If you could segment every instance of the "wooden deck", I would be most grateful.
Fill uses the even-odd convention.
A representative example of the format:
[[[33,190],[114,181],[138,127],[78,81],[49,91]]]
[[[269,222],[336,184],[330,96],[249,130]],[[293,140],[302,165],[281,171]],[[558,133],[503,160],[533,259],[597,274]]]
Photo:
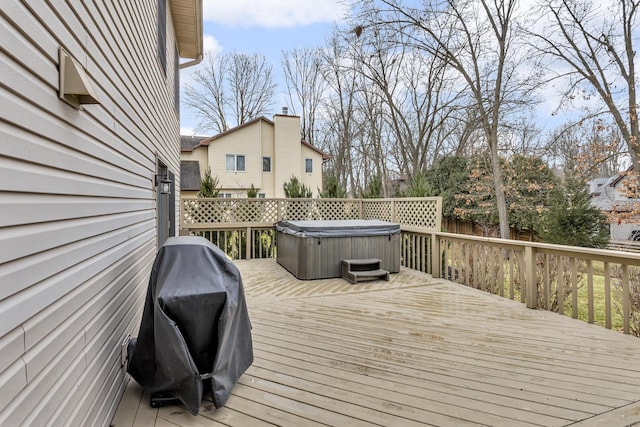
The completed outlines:
[[[195,417],[179,406],[150,409],[146,393],[131,379],[112,426],[250,426],[273,425],[296,426],[319,425],[351,426],[474,425],[517,426],[640,426],[640,339],[548,312],[527,309],[521,304],[407,269],[391,276],[391,280],[352,285],[341,279],[298,281],[271,259],[265,260],[237,261],[243,277],[253,327],[254,363],[236,385],[226,406],[216,411],[209,399],[203,402],[199,416]]]

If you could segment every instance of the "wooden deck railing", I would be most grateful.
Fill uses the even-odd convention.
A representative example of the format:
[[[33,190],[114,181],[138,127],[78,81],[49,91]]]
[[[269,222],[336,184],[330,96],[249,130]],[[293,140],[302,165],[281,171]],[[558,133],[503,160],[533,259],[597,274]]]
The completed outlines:
[[[640,254],[471,236],[440,232],[441,202],[439,198],[357,200],[351,199],[183,199],[182,204],[182,230],[205,236],[222,248],[233,258],[259,258],[274,257],[276,252],[273,224],[279,220],[336,219],[380,219],[400,223],[402,231],[401,261],[403,266],[524,303],[529,307],[550,310],[605,327],[640,336]]]
[[[403,229],[403,265],[442,278],[525,303],[530,308],[546,309],[640,337],[640,255],[625,252],[470,236],[448,233]]]

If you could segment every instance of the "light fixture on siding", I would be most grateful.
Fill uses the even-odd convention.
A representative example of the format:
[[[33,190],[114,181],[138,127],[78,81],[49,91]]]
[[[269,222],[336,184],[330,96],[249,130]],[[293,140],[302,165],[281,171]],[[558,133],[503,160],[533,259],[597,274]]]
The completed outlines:
[[[77,109],[83,104],[98,104],[99,102],[90,82],[85,70],[80,64],[76,62],[64,48],[60,47],[59,52],[59,97]]]
[[[170,179],[165,175],[155,175],[155,184],[161,194],[165,194],[170,195],[171,193],[171,185],[172,183]]]

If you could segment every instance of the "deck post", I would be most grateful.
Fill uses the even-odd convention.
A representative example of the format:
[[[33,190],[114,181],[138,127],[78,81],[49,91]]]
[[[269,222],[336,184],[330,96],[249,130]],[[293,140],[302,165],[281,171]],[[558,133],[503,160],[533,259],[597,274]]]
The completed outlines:
[[[431,251],[432,249],[431,258],[432,263],[431,268],[431,273],[432,277],[437,278],[441,278],[441,267],[442,263],[441,256],[440,244],[440,240],[437,234],[433,233],[431,236]]]
[[[435,230],[438,231],[442,231],[442,197],[437,197],[436,200],[436,219]]]
[[[526,304],[526,308],[537,309],[537,293],[536,270],[536,254],[532,246],[526,245],[524,253],[525,274]]]
[[[392,222],[396,222],[396,208],[395,201],[392,199],[391,198],[390,205],[390,217],[391,215],[390,221]]]

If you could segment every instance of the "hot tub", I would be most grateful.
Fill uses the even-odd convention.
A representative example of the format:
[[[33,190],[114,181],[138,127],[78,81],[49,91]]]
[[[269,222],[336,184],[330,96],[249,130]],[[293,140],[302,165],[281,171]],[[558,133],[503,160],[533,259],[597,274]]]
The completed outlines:
[[[277,262],[300,280],[341,277],[341,260],[346,259],[380,258],[382,268],[392,273],[400,272],[400,224],[376,220],[340,220],[338,221],[281,221],[276,224]]]

